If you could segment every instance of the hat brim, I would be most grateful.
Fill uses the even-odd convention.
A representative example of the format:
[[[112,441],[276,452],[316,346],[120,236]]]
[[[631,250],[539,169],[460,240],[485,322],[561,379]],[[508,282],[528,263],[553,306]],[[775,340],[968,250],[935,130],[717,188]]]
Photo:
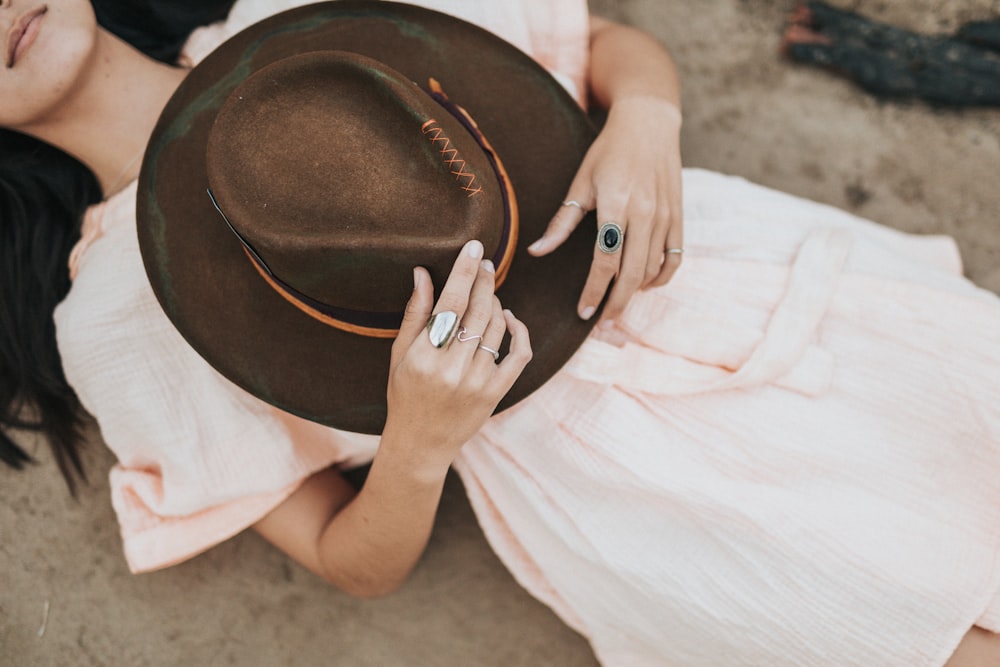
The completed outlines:
[[[503,161],[516,193],[520,214],[520,232],[515,258],[497,297],[530,328],[534,358],[497,410],[512,406],[545,383],[577,349],[594,325],[580,320],[574,310],[590,268],[596,228],[591,214],[559,249],[544,258],[529,257],[524,248],[541,235],[558,206],[596,132],[584,112],[543,68],[510,44],[480,28],[438,12],[398,3],[343,0],[292,9],[256,24],[227,41],[191,71],[163,111],[148,145],[139,182],[137,213],[139,244],[151,285],[166,314],[190,345],[219,372],[252,394],[283,410],[339,429],[380,434],[386,417],[386,389],[392,340],[365,337],[335,329],[309,317],[267,286],[211,203],[206,191],[205,145],[216,114],[230,92],[253,72],[282,58],[309,51],[338,50],[355,52],[379,60],[423,86],[433,76],[451,99],[470,113]],[[448,276],[434,275],[438,291]]]

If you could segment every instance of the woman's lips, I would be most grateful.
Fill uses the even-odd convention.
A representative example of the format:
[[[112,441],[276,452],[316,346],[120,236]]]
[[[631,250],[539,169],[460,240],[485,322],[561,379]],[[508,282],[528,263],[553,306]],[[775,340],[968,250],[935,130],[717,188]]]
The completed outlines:
[[[42,6],[23,15],[17,20],[8,32],[7,41],[7,49],[6,68],[12,68],[17,60],[33,43],[40,29],[41,18],[47,11],[47,5]]]

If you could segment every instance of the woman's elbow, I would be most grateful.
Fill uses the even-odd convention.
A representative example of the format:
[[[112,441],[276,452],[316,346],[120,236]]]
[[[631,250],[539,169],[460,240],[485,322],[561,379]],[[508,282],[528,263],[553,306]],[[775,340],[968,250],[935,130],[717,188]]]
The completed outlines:
[[[402,577],[389,578],[385,577],[348,576],[336,573],[322,573],[322,577],[325,581],[352,597],[362,600],[373,600],[389,596],[399,590],[409,577],[409,573]]]

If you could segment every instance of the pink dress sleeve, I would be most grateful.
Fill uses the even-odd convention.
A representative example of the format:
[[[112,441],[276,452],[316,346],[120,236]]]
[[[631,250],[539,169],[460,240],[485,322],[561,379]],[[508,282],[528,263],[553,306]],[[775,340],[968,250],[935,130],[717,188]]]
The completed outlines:
[[[187,559],[246,528],[283,501],[311,473],[336,463],[357,464],[372,458],[377,438],[340,432],[288,415],[253,397],[217,373],[187,345],[163,313],[147,281],[138,248],[134,222],[136,184],[131,185],[90,216],[86,252],[76,254],[77,275],[69,294],[55,312],[57,336],[66,376],[86,409],[98,420],[105,442],[119,460],[110,473],[112,501],[119,519],[126,558],[134,572],[153,570]]]

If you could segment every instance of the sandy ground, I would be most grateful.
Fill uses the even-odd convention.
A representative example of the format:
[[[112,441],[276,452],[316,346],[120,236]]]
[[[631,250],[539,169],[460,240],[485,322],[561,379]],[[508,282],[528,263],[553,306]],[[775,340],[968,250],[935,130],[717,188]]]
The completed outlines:
[[[243,534],[191,562],[152,575],[130,576],[124,566],[104,474],[111,462],[94,428],[88,466],[93,480],[76,501],[69,498],[50,460],[39,450],[40,464],[21,474],[0,473],[0,665],[516,665],[579,666],[596,664],[586,642],[520,589],[486,546],[456,479],[449,480],[433,540],[412,579],[398,594],[376,602],[358,602],[324,585],[251,534]],[[673,49],[685,79],[684,163],[736,174],[785,191],[836,205],[888,225],[913,232],[950,234],[958,240],[969,276],[982,286],[1000,292],[1000,221],[997,217],[1000,161],[1000,110],[942,111],[921,105],[877,102],[831,74],[781,61],[776,54],[783,18],[791,3],[784,0],[594,0],[594,11],[651,30]],[[1000,16],[997,0],[910,0],[894,3],[877,0],[840,0],[839,4],[923,31],[948,31],[967,19]]]

